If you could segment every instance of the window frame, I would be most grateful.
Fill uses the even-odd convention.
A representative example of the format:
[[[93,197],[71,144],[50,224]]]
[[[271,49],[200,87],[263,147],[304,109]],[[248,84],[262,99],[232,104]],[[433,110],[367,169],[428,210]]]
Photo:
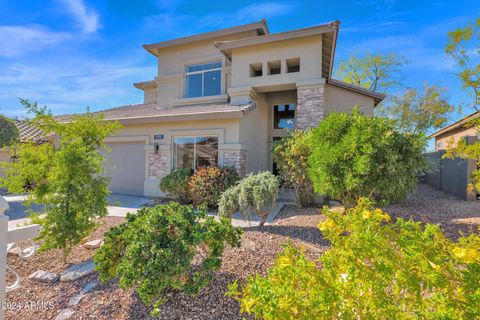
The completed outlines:
[[[172,136],[171,147],[172,145],[172,171],[178,169],[185,169],[183,168],[178,168],[175,160],[176,154],[175,148],[176,142],[175,144],[175,139],[188,138],[193,138],[194,142],[193,149],[193,168],[190,169],[193,169],[195,173],[197,170],[197,153],[196,155],[197,149],[197,139],[198,137],[209,138],[216,138],[217,140],[217,154],[216,165],[218,168],[220,157],[219,153],[220,137],[217,135],[212,135],[204,134],[206,135],[199,134],[197,135],[176,135]]]
[[[278,103],[272,105],[272,131],[278,131],[293,130],[296,128],[297,108],[297,104],[295,103]],[[293,106],[293,116],[292,121],[293,119],[293,127],[291,128],[275,128],[275,107],[279,107],[281,106],[289,106],[287,107]],[[281,120],[281,119],[282,118],[278,119]],[[282,111],[277,111],[280,112]]]
[[[217,96],[222,94],[222,78],[223,60],[216,60],[212,61],[200,63],[196,63],[188,64],[184,66],[184,73],[185,71],[184,80],[185,84],[184,93],[184,98],[188,99],[192,98],[211,97]],[[204,95],[205,91],[205,82],[204,84],[205,72],[220,71],[220,77],[219,84],[220,86],[218,95],[210,95],[206,96]],[[189,97],[188,95],[187,88],[188,80],[188,76],[197,74],[201,74],[201,96]],[[221,66],[214,68],[205,70],[193,71],[188,71],[189,67],[201,65],[213,64],[214,63],[219,63]]]

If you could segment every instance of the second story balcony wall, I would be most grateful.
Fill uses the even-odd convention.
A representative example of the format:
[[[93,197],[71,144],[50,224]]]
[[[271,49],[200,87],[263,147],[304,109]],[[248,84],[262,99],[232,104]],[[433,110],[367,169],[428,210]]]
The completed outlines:
[[[312,37],[301,38],[262,44],[233,49],[231,53],[232,67],[232,75],[231,88],[253,87],[259,90],[273,86],[292,85],[299,81],[318,79],[322,79],[322,35],[310,36]]]

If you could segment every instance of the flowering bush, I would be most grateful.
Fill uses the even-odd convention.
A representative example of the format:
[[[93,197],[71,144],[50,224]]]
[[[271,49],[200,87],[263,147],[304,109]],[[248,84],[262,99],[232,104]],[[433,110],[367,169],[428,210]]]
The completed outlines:
[[[193,173],[193,169],[187,168],[189,169],[177,169],[173,171],[168,175],[163,178],[160,183],[160,189],[168,195],[175,198],[179,201],[184,204],[190,203],[191,201],[190,193],[188,187],[188,182]]]
[[[122,288],[135,286],[143,303],[154,305],[153,316],[157,313],[162,301],[162,293],[164,289],[171,288],[178,289],[190,294],[195,294],[207,284],[212,275],[212,271],[221,268],[221,258],[225,245],[239,246],[242,230],[232,226],[230,219],[223,217],[218,221],[202,212],[197,211],[190,207],[173,202],[167,205],[141,209],[135,214],[128,214],[126,223],[113,227],[105,235],[105,244],[98,249],[95,255],[95,268],[99,273],[102,282],[117,277]]]
[[[222,196],[219,203],[219,213],[223,216],[231,216],[234,212],[239,211],[244,217],[249,218],[253,212],[262,218],[261,219],[259,226],[263,226],[270,212],[275,206],[276,201],[278,194],[278,179],[271,173],[266,171],[253,175],[249,175],[235,186],[225,191]]]
[[[447,239],[437,225],[427,224],[424,229],[420,223],[399,219],[394,223],[389,223],[391,217],[379,209],[373,209],[370,201],[362,198],[357,206],[344,214],[335,211],[325,212],[327,219],[318,226],[332,246],[320,259],[323,268],[318,268],[315,262],[308,259],[301,249],[288,244],[266,277],[258,276],[250,277],[242,289],[235,283],[231,285],[229,294],[241,302],[241,310],[263,319],[474,319],[480,318],[480,236],[476,234],[461,238],[457,243]]]
[[[194,205],[201,205],[209,207],[217,207],[220,198],[223,192],[235,184],[239,180],[239,176],[237,172],[234,168],[227,167],[223,168],[213,167],[205,167],[197,170],[190,178],[188,184],[189,191]]]

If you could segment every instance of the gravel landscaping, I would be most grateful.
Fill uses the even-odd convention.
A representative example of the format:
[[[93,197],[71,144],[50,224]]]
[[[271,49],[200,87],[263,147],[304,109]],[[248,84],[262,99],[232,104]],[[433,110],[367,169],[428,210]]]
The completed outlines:
[[[239,312],[239,306],[234,299],[224,297],[228,284],[238,279],[243,280],[249,275],[257,273],[264,274],[280,252],[284,243],[290,239],[306,249],[311,258],[317,258],[328,246],[316,226],[323,218],[315,208],[301,210],[293,206],[285,208],[270,226],[246,228],[242,240],[242,248],[228,248],[224,251],[222,268],[217,272],[213,281],[197,296],[188,296],[176,291],[166,292],[166,300],[159,315],[159,319],[243,319]],[[46,304],[53,302],[53,308],[11,310],[7,310],[7,319],[53,319],[68,306],[70,299],[78,295],[86,285],[99,279],[96,273],[71,282],[42,283],[27,279],[28,276],[39,269],[60,274],[71,265],[87,261],[92,257],[95,251],[80,245],[73,249],[67,265],[62,263],[60,251],[55,250],[38,254],[26,259],[15,257],[8,257],[8,264],[22,276],[21,288],[7,293],[7,302],[25,304],[25,302],[38,301]],[[68,319],[149,319],[150,309],[144,306],[134,289],[124,290],[119,288],[116,280],[105,283],[100,283],[80,300],[77,305],[70,307],[74,312]],[[99,239],[108,228],[122,222],[124,218],[108,217],[101,220],[99,228],[90,236],[89,240]]]
[[[281,250],[284,243],[290,240],[304,247],[311,258],[317,258],[329,247],[317,227],[318,223],[324,219],[317,208],[300,209],[295,206],[286,206],[271,224],[260,228],[256,227],[246,228],[242,240],[241,248],[228,248],[224,251],[222,268],[216,274],[212,282],[197,296],[188,296],[173,290],[165,293],[166,299],[158,319],[234,319],[251,318],[239,314],[239,304],[234,300],[225,296],[228,284],[236,280],[244,281],[248,275],[265,274]],[[74,306],[68,306],[70,300],[77,297],[86,286],[99,280],[95,273],[70,282],[41,283],[26,278],[38,269],[60,274],[73,264],[90,261],[96,249],[88,249],[83,245],[77,245],[69,256],[69,264],[62,264],[60,251],[55,250],[38,254],[25,259],[14,256],[8,256],[8,264],[22,276],[21,288],[7,293],[7,302],[23,304],[33,301],[45,304],[53,303],[52,308],[24,308],[6,311],[7,319],[55,319],[59,313],[68,308],[71,315],[68,319],[149,319],[150,309],[144,306],[134,289],[124,290],[119,288],[116,280],[96,285],[87,293],[83,294],[80,301]],[[459,231],[470,232],[480,226],[480,202],[465,202],[455,197],[443,193],[421,184],[408,199],[383,209],[393,216],[440,224],[451,238],[457,237]],[[123,218],[109,217],[102,219],[98,229],[87,240],[101,239],[104,232],[114,225],[123,222]],[[8,278],[13,282],[13,277]],[[24,247],[31,245],[26,243]]]
[[[426,184],[419,184],[415,191],[405,200],[393,205],[381,209],[387,212],[393,217],[400,217],[406,219],[412,219],[428,223],[439,224],[446,235],[453,240],[457,239],[461,233],[470,234],[474,232],[478,233],[478,227],[480,227],[480,200],[476,201],[466,202],[455,196],[444,193],[433,188]]]

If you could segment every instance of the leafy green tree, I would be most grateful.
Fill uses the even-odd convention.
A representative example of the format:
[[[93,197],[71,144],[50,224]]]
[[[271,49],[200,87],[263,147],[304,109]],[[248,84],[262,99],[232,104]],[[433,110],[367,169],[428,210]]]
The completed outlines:
[[[275,163],[276,163],[283,181],[294,187],[297,202],[303,207],[308,207],[316,204],[316,194],[313,189],[313,186],[307,172],[308,166],[308,158],[311,152],[311,150],[306,142],[306,133],[299,131],[291,132],[291,135],[282,139],[273,146],[273,156]]]
[[[10,192],[19,193],[23,192],[26,184],[31,185],[29,204],[34,203],[43,205],[45,215],[32,214],[33,222],[41,224],[39,239],[42,241],[40,249],[45,250],[57,248],[63,250],[63,258],[66,259],[72,247],[89,234],[96,225],[95,218],[107,215],[107,197],[109,193],[108,187],[109,179],[104,168],[104,158],[98,150],[104,147],[104,139],[111,134],[120,126],[116,123],[104,121],[102,116],[97,116],[89,112],[83,115],[74,116],[67,122],[59,123],[45,107],[39,107],[37,103],[31,103],[26,100],[21,100],[27,111],[35,116],[29,123],[47,133],[54,133],[59,137],[57,146],[51,143],[39,145],[32,143],[23,143],[17,147],[18,161],[7,165],[5,178],[1,179],[1,184],[7,187]]]
[[[219,212],[221,216],[230,216],[238,210],[241,214],[248,219],[253,214],[258,215],[261,219],[259,225],[260,227],[264,225],[270,212],[275,206],[278,195],[278,179],[271,173],[267,171],[253,175],[251,174],[241,181],[235,186],[228,189],[223,193],[219,203]]]
[[[225,245],[240,246],[241,228],[233,227],[229,218],[221,217],[219,221],[203,212],[195,210],[190,206],[182,205],[172,202],[167,205],[160,205],[153,208],[143,208],[135,214],[127,214],[127,222],[112,228],[105,235],[105,244],[97,250],[94,258],[95,262],[95,268],[99,273],[102,281],[118,277],[121,288],[136,287],[140,297],[145,304],[153,305],[152,316],[158,315],[160,305],[163,303],[162,295],[164,290],[168,288],[178,289],[190,294],[196,294],[201,289],[206,286],[214,271],[219,269],[222,262],[221,258]]]
[[[480,63],[476,63],[472,61],[472,56],[480,54],[480,18],[463,28],[459,28],[448,33],[448,42],[446,48],[446,53],[454,59],[460,69],[458,76],[462,82],[465,89],[470,89],[474,96],[474,100],[472,106],[476,111],[480,111],[478,107],[480,96]]]
[[[341,201],[347,207],[353,206],[358,198],[362,196],[370,198],[383,204],[389,203],[402,199],[417,185],[417,174],[425,165],[425,160],[423,154],[426,144],[426,139],[421,135],[403,134],[395,130],[395,121],[384,118],[364,116],[358,108],[354,108],[351,114],[341,113],[331,113],[314,129],[309,132],[308,145],[311,150],[308,172],[316,192]]]
[[[470,89],[473,94],[473,101],[472,106],[478,113],[480,110],[478,106],[480,97],[480,63],[475,64],[472,60],[472,55],[480,55],[480,18],[463,28],[459,28],[448,33],[449,40],[446,47],[446,53],[450,55],[456,62],[460,69],[458,76],[461,80],[465,89]],[[450,143],[449,148],[443,158],[455,158],[472,159],[477,162],[477,168],[480,168],[480,142],[477,141],[469,145],[465,139],[461,139],[455,146],[453,139]],[[472,171],[470,176],[471,180],[470,188],[479,192],[480,188],[480,169]],[[465,127],[478,128],[480,125],[479,119],[476,119],[466,124]]]
[[[18,129],[12,120],[0,115],[0,148],[11,146],[12,144],[16,143],[19,138],[19,133]]]
[[[420,91],[412,87],[405,91],[403,95],[397,95],[393,97],[391,102],[380,107],[380,114],[397,121],[397,128],[402,132],[417,134],[423,133],[426,134],[435,129],[439,129],[447,123],[455,107],[449,103],[445,93],[445,89],[434,86],[429,86],[425,83]]]
[[[447,239],[438,225],[427,224],[424,228],[421,223],[399,219],[390,224],[390,216],[379,209],[374,209],[370,201],[363,198],[355,208],[348,210],[346,214],[336,211],[323,211],[328,218],[318,226],[325,238],[331,242],[331,247],[321,256],[320,261],[311,261],[302,250],[288,244],[266,276],[257,275],[248,277],[246,285],[241,287],[236,282],[229,286],[229,294],[240,302],[240,311],[255,315],[256,319],[276,320],[293,319],[480,319],[480,236],[476,234],[461,238],[456,242]]]
[[[365,56],[360,58],[352,56],[346,61],[340,63],[335,73],[336,78],[345,82],[359,86],[370,90],[377,91],[386,92],[393,87],[398,86],[402,81],[404,77],[401,69],[407,62],[405,58],[397,54],[392,53],[385,55],[378,54],[374,55],[370,53]]]

